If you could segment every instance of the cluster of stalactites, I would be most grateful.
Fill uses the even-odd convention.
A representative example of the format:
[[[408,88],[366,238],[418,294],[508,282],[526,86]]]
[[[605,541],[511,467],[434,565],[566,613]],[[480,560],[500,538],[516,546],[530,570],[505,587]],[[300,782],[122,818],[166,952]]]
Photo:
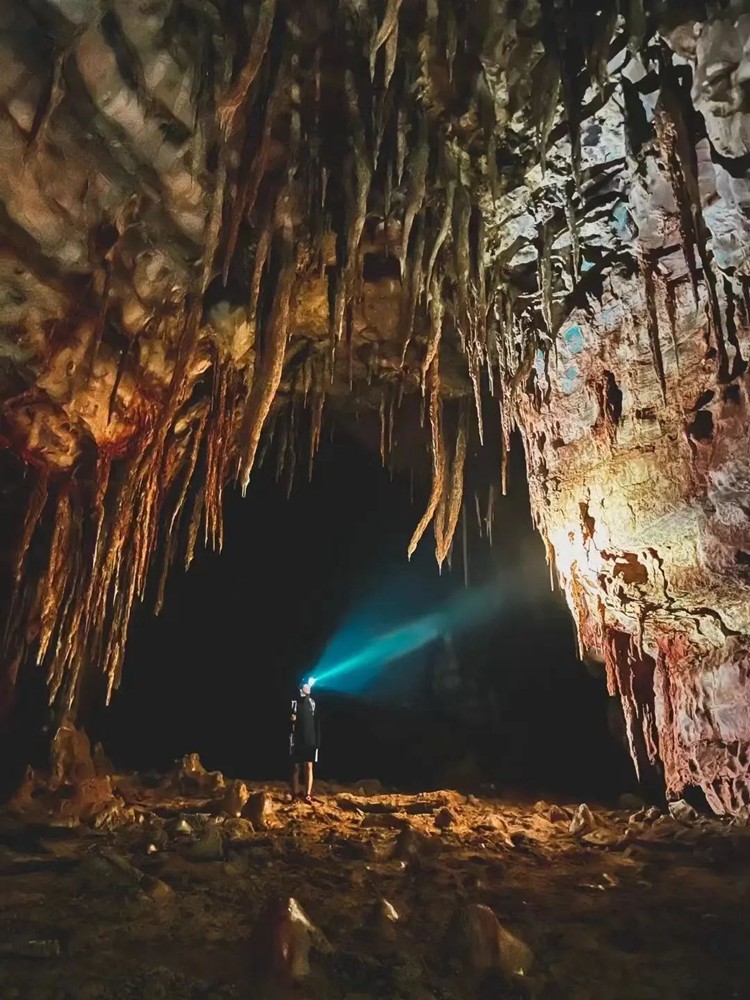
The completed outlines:
[[[485,72],[480,40],[494,33],[498,4],[457,6],[452,0],[427,0],[417,7],[397,1],[298,5],[262,0],[256,7],[247,51],[227,59],[226,38],[212,55],[214,95],[202,85],[195,148],[206,158],[210,147],[218,149],[214,194],[207,218],[203,261],[186,307],[177,361],[165,404],[149,420],[126,457],[99,456],[92,496],[84,502],[72,487],[41,481],[27,512],[16,565],[17,589],[8,630],[16,664],[32,643],[49,666],[52,696],[74,705],[83,667],[96,664],[106,676],[109,694],[118,684],[132,605],[145,594],[148,572],[158,548],[164,554],[156,604],[162,601],[166,573],[181,546],[189,565],[200,531],[216,546],[222,543],[221,490],[232,475],[246,488],[289,361],[295,299],[304,276],[315,269],[329,275],[330,331],[328,374],[334,377],[336,353],[352,340],[352,317],[361,296],[364,242],[381,239],[381,250],[397,257],[401,273],[400,331],[405,365],[414,354],[428,412],[433,474],[428,505],[409,546],[410,554],[432,523],[439,564],[448,557],[461,510],[469,425],[466,401],[448,432],[441,395],[440,353],[448,338],[464,352],[480,439],[483,391],[488,387],[503,407],[504,449],[509,445],[515,393],[522,387],[538,343],[534,331],[520,325],[501,270],[490,270],[479,195],[498,183],[496,157],[502,126],[481,76]],[[580,103],[589,80],[600,77],[618,3],[608,3],[592,21],[574,16],[572,0],[543,4],[537,14],[545,48],[544,75],[554,77],[549,101],[532,109],[542,160],[560,94],[571,132],[574,174],[578,177]],[[209,399],[192,402],[191,364],[208,340],[201,326],[203,296],[218,274],[225,284],[244,272],[250,326],[259,333],[241,362],[214,348]],[[26,554],[46,510],[54,520],[47,570],[35,587],[25,579]],[[319,444],[326,381],[317,375],[304,397],[312,411],[310,462]],[[451,103],[467,107],[474,122],[465,137],[446,109]],[[282,463],[293,457],[294,413],[288,416]],[[641,4],[630,1],[627,15],[635,24]],[[218,39],[215,12],[205,38]],[[323,25],[318,38],[306,28]]]

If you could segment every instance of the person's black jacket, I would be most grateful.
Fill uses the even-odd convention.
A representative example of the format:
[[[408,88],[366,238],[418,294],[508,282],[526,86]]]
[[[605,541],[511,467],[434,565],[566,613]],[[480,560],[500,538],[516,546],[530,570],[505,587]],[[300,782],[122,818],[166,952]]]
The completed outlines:
[[[307,696],[298,698],[296,705],[296,720],[293,724],[293,743],[297,746],[304,746],[319,749],[321,744],[321,731],[319,713],[313,697]]]

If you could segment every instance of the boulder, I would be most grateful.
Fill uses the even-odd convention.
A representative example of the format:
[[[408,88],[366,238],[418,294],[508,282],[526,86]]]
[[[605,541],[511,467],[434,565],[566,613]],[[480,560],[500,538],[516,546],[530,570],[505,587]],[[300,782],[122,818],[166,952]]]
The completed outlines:
[[[89,740],[85,732],[76,728],[71,719],[67,716],[62,722],[56,733],[52,742],[49,787],[52,792],[66,785],[76,785],[85,780],[96,778],[96,773]]]
[[[454,825],[457,821],[457,817],[453,811],[446,807],[441,807],[435,816],[434,825],[439,829],[444,830]]]
[[[668,807],[670,815],[676,820],[683,823],[693,823],[699,819],[698,811],[686,801],[682,799],[676,801],[670,802]]]
[[[555,804],[551,805],[547,814],[547,818],[551,823],[569,822],[571,818],[569,813],[561,806]]]
[[[240,817],[245,806],[249,798],[249,791],[244,781],[236,779],[230,781],[226,786],[224,795],[219,804],[217,812],[222,815],[229,817]]]
[[[209,797],[223,791],[225,786],[223,775],[219,771],[208,772],[203,765],[197,752],[183,756],[177,763],[168,781],[181,795],[192,796]]]
[[[170,821],[166,828],[169,836],[176,838],[192,836],[195,832],[192,825],[182,815]]]
[[[584,802],[579,806],[570,824],[570,833],[576,835],[592,831],[596,825],[595,819],[588,806]]]
[[[395,843],[393,853],[394,858],[401,861],[407,861],[415,858],[420,854],[421,841],[418,835],[411,826],[405,826],[398,836]]]
[[[256,830],[266,829],[269,821],[273,813],[273,803],[270,794],[265,791],[259,791],[250,795],[242,811],[242,817],[249,820],[253,825]]]
[[[397,925],[400,919],[399,914],[395,908],[389,901],[384,898],[377,899],[374,909],[371,923],[376,936],[383,940],[390,941],[395,941],[397,934]]]
[[[218,861],[223,860],[225,855],[224,840],[221,830],[213,824],[208,824],[198,839],[187,848],[186,856],[197,861]]]
[[[446,945],[448,951],[467,971],[482,973],[492,970],[499,970],[506,976],[526,975],[533,964],[534,956],[530,948],[519,938],[501,926],[493,910],[484,904],[471,903],[461,906],[456,912],[449,928]]]
[[[222,828],[227,838],[232,842],[246,841],[252,838],[255,829],[252,823],[248,819],[231,817],[225,820]]]
[[[310,974],[310,952],[313,947],[322,952],[328,952],[332,950],[324,936],[313,924],[297,901],[290,896],[271,900],[262,911],[250,940],[250,966],[253,980],[263,985],[290,986],[303,980]]]

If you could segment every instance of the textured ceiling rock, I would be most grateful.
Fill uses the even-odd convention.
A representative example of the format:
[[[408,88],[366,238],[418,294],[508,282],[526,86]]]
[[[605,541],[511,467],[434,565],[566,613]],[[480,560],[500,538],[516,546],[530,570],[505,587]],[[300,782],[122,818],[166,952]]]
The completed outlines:
[[[3,700],[7,704],[19,666],[31,657],[47,664],[52,698],[69,709],[92,667],[117,686],[130,612],[152,578],[160,604],[167,570],[179,555],[188,564],[199,537],[221,546],[221,491],[228,479],[246,484],[256,462],[269,453],[288,478],[311,467],[326,412],[379,414],[384,459],[398,436],[410,393],[424,400],[423,443],[432,453],[432,488],[409,551],[432,526],[439,562],[449,555],[467,477],[489,466],[491,512],[515,423],[524,436],[533,510],[578,625],[583,655],[604,661],[611,690],[622,696],[636,766],[662,766],[669,792],[700,784],[715,810],[735,811],[750,798],[748,677],[750,522],[747,401],[750,106],[750,19],[739,6],[608,1],[585,13],[570,0],[454,3],[441,0],[257,0],[243,4],[206,0],[30,0],[0,13],[0,442],[4,446],[1,532],[12,594],[6,632]],[[500,405],[504,454],[480,448],[484,419]]]

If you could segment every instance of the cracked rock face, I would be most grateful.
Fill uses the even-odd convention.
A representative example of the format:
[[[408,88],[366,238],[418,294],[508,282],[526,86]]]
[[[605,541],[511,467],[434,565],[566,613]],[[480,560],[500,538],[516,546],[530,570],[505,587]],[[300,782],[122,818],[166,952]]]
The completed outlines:
[[[152,587],[159,605],[168,568],[178,559],[189,565],[198,537],[222,544],[221,491],[229,480],[245,486],[255,464],[268,454],[288,479],[311,467],[326,415],[372,414],[381,424],[381,451],[387,461],[416,399],[427,413],[420,444],[431,453],[432,488],[410,548],[432,529],[439,563],[450,551],[465,488],[481,469],[487,521],[498,502],[513,426],[523,434],[534,515],[578,626],[582,655],[601,662],[624,707],[635,766],[661,768],[670,795],[700,785],[715,811],[734,812],[750,801],[748,673],[750,524],[748,444],[750,17],[732,6],[606,2],[587,14],[572,2],[413,0],[221,3],[216,0],[31,0],[0,15],[0,419],[2,584],[9,606],[0,701],[7,710],[18,670],[34,658],[47,665],[51,698],[68,711],[92,670],[117,687],[131,608]],[[500,406],[503,448],[483,447],[483,419]]]

